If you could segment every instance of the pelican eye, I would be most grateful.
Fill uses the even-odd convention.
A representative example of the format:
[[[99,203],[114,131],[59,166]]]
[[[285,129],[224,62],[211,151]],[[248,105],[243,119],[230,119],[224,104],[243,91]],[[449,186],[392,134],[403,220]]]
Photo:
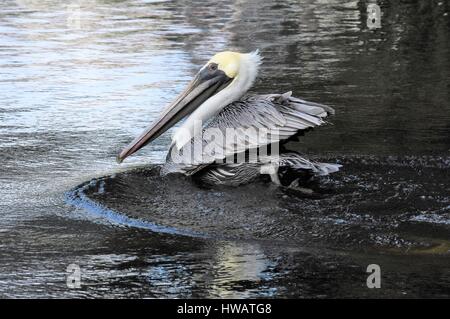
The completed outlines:
[[[208,66],[208,70],[212,72],[214,72],[218,69],[218,65],[215,63],[210,63]]]

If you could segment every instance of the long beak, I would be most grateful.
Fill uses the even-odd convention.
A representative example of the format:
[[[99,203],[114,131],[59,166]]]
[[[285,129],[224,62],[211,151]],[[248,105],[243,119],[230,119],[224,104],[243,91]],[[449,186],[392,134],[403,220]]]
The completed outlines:
[[[186,116],[190,114],[196,109],[205,101],[210,97],[227,86],[233,80],[226,76],[224,72],[218,70],[214,75],[208,74],[206,69],[198,73],[195,78],[191,81],[187,87],[177,98],[174,102],[167,106],[156,121],[139,136],[120,152],[117,158],[119,164],[127,157],[131,155],[158,137]]]

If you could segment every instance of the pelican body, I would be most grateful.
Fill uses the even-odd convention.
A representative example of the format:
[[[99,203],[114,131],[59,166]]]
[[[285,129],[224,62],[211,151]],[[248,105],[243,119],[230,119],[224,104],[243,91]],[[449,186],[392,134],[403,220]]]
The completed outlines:
[[[217,54],[203,66],[186,88],[171,104],[166,107],[156,121],[139,136],[121,151],[118,157],[119,163],[152,141],[181,120],[187,118],[175,132],[161,174],[182,173],[209,184],[219,184],[235,186],[253,181],[263,175],[270,176],[271,181],[277,184],[292,187],[296,187],[312,177],[327,175],[339,170],[340,165],[336,164],[320,163],[307,159],[296,152],[284,150],[283,144],[306,131],[325,123],[325,118],[334,112],[333,108],[320,104],[306,101],[292,96],[291,91],[283,94],[249,95],[247,93],[256,78],[261,61],[258,52],[242,53],[226,51]]]

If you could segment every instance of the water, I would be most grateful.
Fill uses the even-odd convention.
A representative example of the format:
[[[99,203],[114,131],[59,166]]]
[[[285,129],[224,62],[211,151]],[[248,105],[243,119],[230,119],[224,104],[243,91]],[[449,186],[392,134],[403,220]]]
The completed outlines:
[[[450,245],[449,172],[450,161],[449,48],[449,9],[447,3],[426,1],[380,2],[383,14],[381,30],[366,29],[365,1],[285,1],[238,1],[226,4],[213,1],[82,1],[74,2],[56,1],[6,0],[0,6],[0,261],[0,297],[448,297],[450,289],[449,250]],[[150,123],[210,56],[221,50],[249,51],[259,48],[265,60],[253,91],[266,93],[292,91],[297,95],[335,107],[337,113],[332,124],[309,133],[293,147],[311,156],[344,164],[344,171],[320,182],[327,191],[319,198],[307,198],[260,183],[238,189],[200,189],[183,179],[159,180],[150,163],[162,163],[170,137],[168,133],[119,166],[114,159],[120,149]],[[382,267],[382,289],[366,289],[366,266],[375,262]],[[73,263],[81,266],[82,289],[69,289],[66,284],[66,267]]]

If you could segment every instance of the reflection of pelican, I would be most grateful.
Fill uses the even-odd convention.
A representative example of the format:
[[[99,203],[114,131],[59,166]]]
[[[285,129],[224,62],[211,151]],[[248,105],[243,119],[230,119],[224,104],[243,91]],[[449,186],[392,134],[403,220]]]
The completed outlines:
[[[238,288],[249,283],[252,285],[258,285],[263,281],[272,279],[273,273],[269,267],[276,265],[265,254],[261,247],[256,243],[241,243],[227,242],[219,246],[213,260],[213,270],[211,282],[209,289],[210,297],[229,298],[249,298],[256,292],[251,289],[240,289]],[[270,295],[275,291],[269,288],[264,288],[260,287],[257,293],[259,296]]]
[[[222,52],[215,55],[197,74],[188,86],[173,103],[168,106],[154,123],[121,152],[118,158],[119,162],[159,136],[176,123],[188,115],[188,118],[174,134],[166,162],[161,171],[164,174],[177,172],[198,177],[202,181],[214,184],[238,185],[255,179],[261,174],[269,174],[273,182],[293,186],[298,185],[299,176],[327,175],[338,170],[340,165],[313,162],[302,157],[298,153],[282,151],[278,154],[278,144],[291,138],[299,133],[324,123],[323,118],[335,111],[329,107],[292,97],[290,93],[252,96],[243,96],[255,80],[260,62],[260,57],[257,52],[245,54],[233,52]]]

